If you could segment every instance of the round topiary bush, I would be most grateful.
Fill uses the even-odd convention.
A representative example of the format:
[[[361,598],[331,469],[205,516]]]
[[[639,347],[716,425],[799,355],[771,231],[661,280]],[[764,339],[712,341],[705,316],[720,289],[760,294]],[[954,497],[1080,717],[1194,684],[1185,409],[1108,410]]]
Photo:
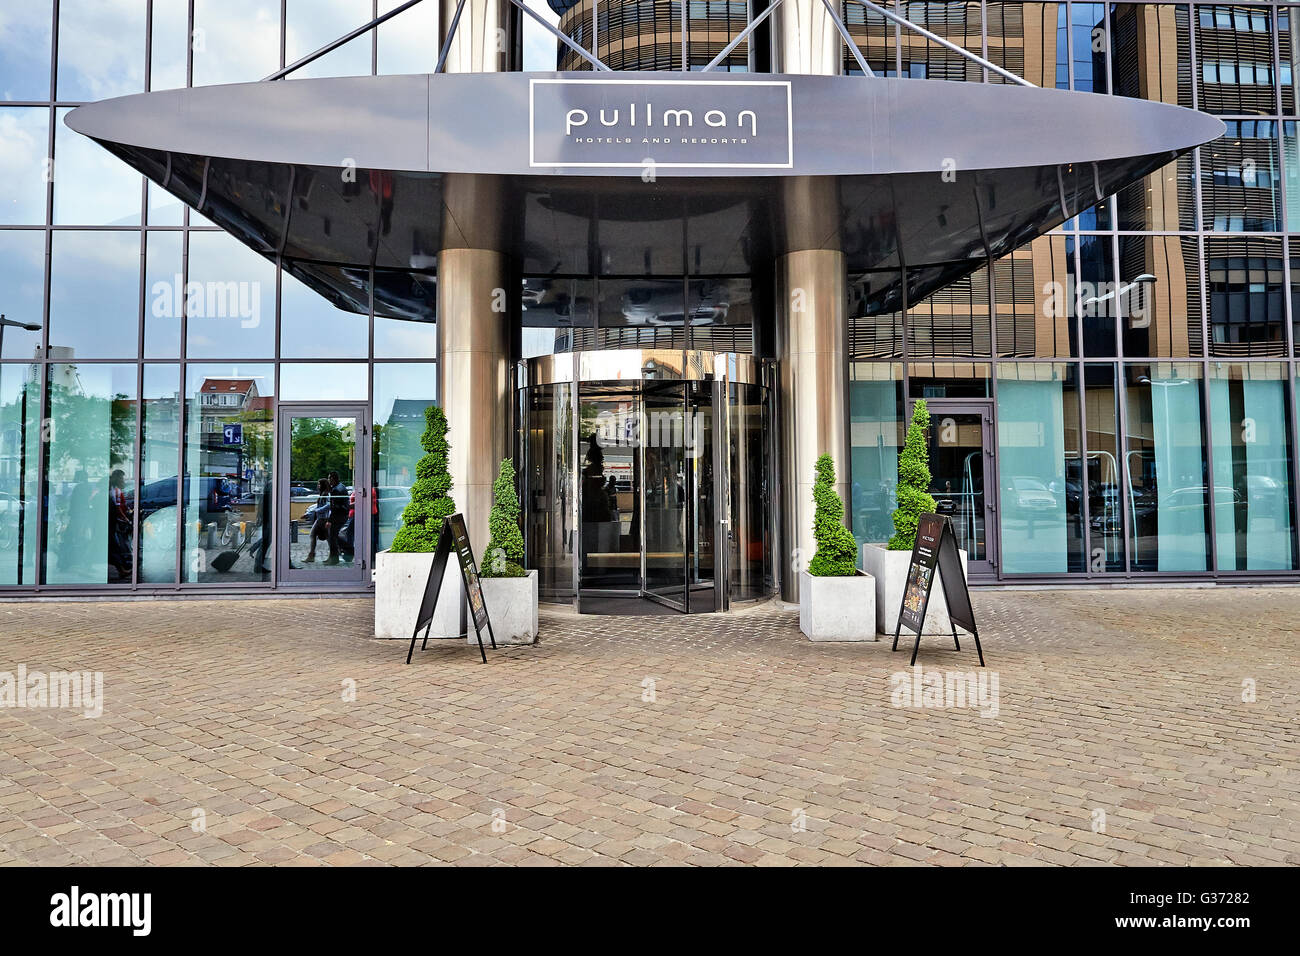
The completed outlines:
[[[516,487],[516,473],[511,460],[507,458],[502,460],[498,475],[493,484],[493,504],[489,518],[490,539],[485,554],[484,566],[480,569],[480,577],[525,577],[524,560],[524,543],[520,527],[520,510]]]
[[[416,465],[416,479],[410,491],[411,499],[402,515],[402,525],[395,534],[389,550],[396,553],[410,553],[431,552],[435,551],[443,519],[455,513],[456,507],[450,493],[452,482],[448,469],[447,419],[443,411],[439,406],[431,405],[425,408],[426,428],[421,438],[421,445],[426,453]]]
[[[816,462],[813,495],[815,506],[813,529],[817,550],[808,567],[809,573],[814,576],[853,576],[856,572],[856,539],[844,525],[844,508],[842,500],[834,488],[835,474],[833,459],[829,454],[822,454]]]
[[[926,435],[931,420],[926,401],[918,400],[915,404],[912,418],[898,463],[897,509],[892,514],[895,530],[887,545],[888,550],[911,550],[914,546],[920,514],[935,512],[936,502],[928,491],[931,482]]]

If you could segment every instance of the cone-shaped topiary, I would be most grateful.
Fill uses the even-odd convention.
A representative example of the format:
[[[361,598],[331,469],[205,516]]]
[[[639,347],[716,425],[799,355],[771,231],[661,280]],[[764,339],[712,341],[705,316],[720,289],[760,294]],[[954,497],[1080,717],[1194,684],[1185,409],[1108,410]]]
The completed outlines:
[[[919,399],[915,404],[911,423],[906,434],[905,444],[898,461],[897,509],[892,514],[895,530],[886,547],[890,550],[911,550],[914,546],[920,514],[935,511],[936,502],[928,492],[931,483],[926,436],[930,423],[930,415],[925,401]]]
[[[835,489],[835,472],[833,458],[828,454],[822,454],[816,462],[813,495],[815,506],[813,529],[817,550],[808,567],[809,573],[814,576],[853,576],[856,571],[856,539],[844,525],[844,505]]]
[[[421,445],[426,453],[416,465],[416,479],[410,491],[411,499],[402,515],[402,525],[394,536],[390,550],[397,553],[434,552],[436,546],[443,519],[455,513],[456,507],[450,493],[452,482],[448,469],[447,419],[443,411],[439,406],[431,405],[425,408],[426,428],[421,438]]]
[[[527,573],[523,567],[524,555],[524,543],[520,527],[520,510],[516,487],[516,473],[511,460],[507,458],[502,460],[498,475],[493,486],[494,501],[489,518],[490,539],[486,550],[484,563],[480,570],[480,577],[522,577]]]

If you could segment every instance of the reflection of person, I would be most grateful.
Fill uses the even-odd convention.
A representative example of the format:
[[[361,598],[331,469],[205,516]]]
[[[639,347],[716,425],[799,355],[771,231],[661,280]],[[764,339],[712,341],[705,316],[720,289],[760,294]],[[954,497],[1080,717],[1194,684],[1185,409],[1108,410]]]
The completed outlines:
[[[328,539],[328,535],[330,512],[330,486],[326,478],[320,478],[317,489],[318,495],[317,500],[310,512],[312,522],[309,539],[309,550],[304,559],[304,563],[314,563],[316,559],[317,540],[324,541]]]
[[[328,537],[330,556],[324,564],[335,565],[340,564],[339,532],[347,518],[349,492],[341,483],[339,474],[335,471],[330,471],[327,476],[329,487],[329,524]]]
[[[108,553],[109,564],[114,567],[122,578],[129,578],[131,574],[131,544],[132,528],[131,515],[125,499],[125,475],[123,469],[114,469],[109,478]]]
[[[273,520],[272,516],[273,504],[273,494],[272,481],[269,474],[263,487],[258,509],[257,520],[260,537],[259,543],[253,554],[253,562],[255,571],[261,574],[269,574],[270,570],[266,564],[272,536]]]
[[[85,469],[79,469],[75,472],[73,484],[64,501],[62,510],[63,526],[58,546],[58,568],[62,572],[77,568],[87,555],[92,532],[89,521],[93,513],[92,501],[94,494]]]
[[[616,480],[614,476],[610,475],[607,480],[604,489],[607,499],[612,521],[619,521],[620,517],[618,505]]]

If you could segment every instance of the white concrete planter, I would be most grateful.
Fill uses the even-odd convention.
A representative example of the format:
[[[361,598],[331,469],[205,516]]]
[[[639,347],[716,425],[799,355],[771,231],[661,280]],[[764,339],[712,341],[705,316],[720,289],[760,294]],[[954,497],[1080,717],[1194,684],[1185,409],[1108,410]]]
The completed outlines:
[[[863,544],[863,569],[875,579],[875,614],[877,632],[892,637],[896,626],[912,551],[889,551],[883,545]],[[924,625],[923,634],[951,634],[952,630],[942,586],[942,575],[936,572],[936,579],[932,588]],[[964,574],[967,568],[967,552],[959,551]]]
[[[494,637],[498,645],[513,644],[531,644],[536,639],[538,631],[538,571],[528,570],[525,577],[502,578],[490,577],[479,577]],[[469,642],[477,644],[471,628],[471,633],[468,637]],[[484,634],[485,644],[488,637]]]
[[[876,586],[871,576],[860,571],[853,576],[832,577],[814,576],[802,570],[799,583],[800,613],[800,630],[812,641],[861,641],[876,640],[874,624],[875,616]]]
[[[381,550],[375,558],[375,637],[410,641],[433,558],[433,553],[395,553]],[[464,598],[459,568],[453,557],[448,561],[434,615],[430,639],[459,637],[462,633],[460,611]]]

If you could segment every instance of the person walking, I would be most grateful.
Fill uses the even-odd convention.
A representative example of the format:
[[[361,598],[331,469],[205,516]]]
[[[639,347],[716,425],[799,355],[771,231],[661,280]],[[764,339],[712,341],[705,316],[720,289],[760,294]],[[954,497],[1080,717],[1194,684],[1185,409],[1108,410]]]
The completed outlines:
[[[349,507],[349,490],[341,483],[339,474],[335,471],[330,471],[327,476],[329,487],[329,524],[328,537],[330,556],[324,563],[328,565],[339,565],[340,559],[339,532],[346,520]]]
[[[320,478],[318,482],[318,498],[310,513],[312,521],[309,550],[304,559],[304,563],[314,563],[316,559],[317,540],[329,540],[330,509],[330,484],[326,478]]]

